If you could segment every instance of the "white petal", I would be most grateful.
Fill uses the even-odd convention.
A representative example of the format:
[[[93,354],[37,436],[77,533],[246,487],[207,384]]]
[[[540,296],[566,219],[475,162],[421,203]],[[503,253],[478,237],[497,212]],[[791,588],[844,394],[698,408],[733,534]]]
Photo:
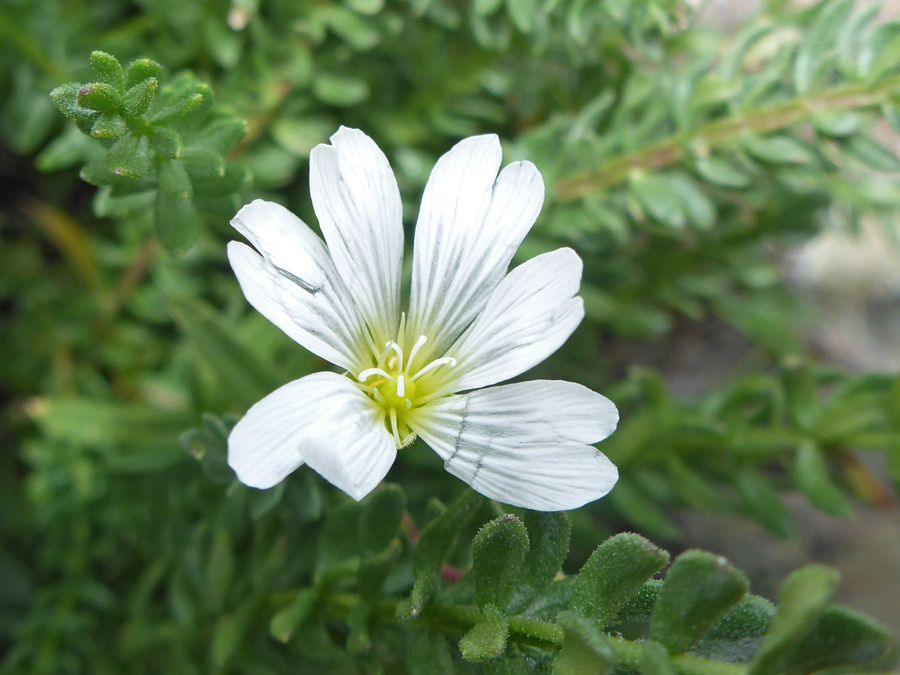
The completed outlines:
[[[583,262],[572,249],[564,248],[540,255],[522,264],[509,273],[495,290],[484,309],[467,331],[448,352],[457,359],[457,367],[446,372],[461,376],[456,386],[459,390],[474,389],[497,383],[518,375],[544,360],[561,346],[584,318],[583,300],[576,296],[580,285]]]
[[[369,353],[355,311],[346,307],[340,293],[326,279],[314,292],[306,289],[244,244],[232,241],[227,248],[229,261],[245,296],[253,307],[290,337],[311,352],[345,369],[354,371],[365,366],[365,355]]]
[[[319,145],[313,149],[310,158],[310,188],[313,205],[334,262],[353,298],[381,346],[388,340],[395,339],[399,320],[400,280],[403,252],[402,206],[396,180],[386,157],[372,140],[360,131],[343,127],[330,138],[332,145]]]
[[[428,412],[416,418],[414,429],[444,460],[446,469],[486,496],[511,505],[542,511],[570,510],[604,496],[611,490],[618,477],[616,467],[600,452],[589,444],[598,442],[613,432],[619,419],[614,403],[578,384],[552,381],[533,381],[489,388],[436,401]]]
[[[469,138],[459,143],[437,162],[425,189],[415,235],[409,325],[414,333],[428,334],[431,354],[441,354],[462,333],[484,306],[491,293],[504,276],[513,255],[539,213],[544,197],[543,181],[535,166],[525,161],[510,164],[497,176],[501,159],[501,148],[495,134]]]
[[[375,405],[345,376],[326,372],[311,375],[284,385],[254,405],[232,430],[228,440],[228,463],[235,471],[240,481],[252,487],[264,489],[274,486],[304,462],[330,482],[358,501],[378,485],[396,459],[396,449]]]

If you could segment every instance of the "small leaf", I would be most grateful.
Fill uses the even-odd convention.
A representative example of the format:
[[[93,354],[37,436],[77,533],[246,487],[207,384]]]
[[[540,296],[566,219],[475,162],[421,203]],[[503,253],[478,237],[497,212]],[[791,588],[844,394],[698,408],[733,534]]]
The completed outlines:
[[[849,501],[831,479],[827,462],[820,448],[812,442],[807,440],[801,443],[797,450],[794,466],[794,472],[798,486],[812,503],[824,511],[833,515],[847,518],[853,516],[853,509]]]
[[[729,610],[707,635],[705,640],[722,640],[731,642],[764,636],[769,629],[775,609],[771,602],[759,596],[747,594],[739,603]]]
[[[518,30],[525,34],[531,33],[534,29],[535,18],[539,16],[539,12],[536,0],[507,0],[507,11],[512,22]]]
[[[460,530],[470,519],[482,503],[482,498],[472,490],[465,490],[450,507],[432,519],[421,532],[416,548],[414,560],[414,568],[415,580],[409,603],[405,606],[398,607],[398,615],[403,619],[416,618],[437,593],[440,583],[440,573],[444,559],[455,541]]]
[[[837,40],[837,35],[849,17],[854,5],[854,0],[830,0],[820,5],[816,18],[806,35],[797,52],[794,70],[794,74],[797,90],[802,93],[808,90],[815,80],[817,73],[823,70],[828,52],[832,50]]]
[[[642,675],[676,675],[676,672],[663,645],[652,641],[643,642],[640,663]]]
[[[76,121],[80,125],[93,124],[94,120],[99,116],[97,112],[83,107],[78,103],[78,93],[84,85],[73,83],[68,83],[55,88],[50,94],[51,100],[65,116]]]
[[[732,163],[722,158],[713,156],[699,157],[695,160],[694,166],[698,174],[709,183],[723,187],[738,189],[748,187],[751,183],[750,177],[739,169]]]
[[[117,112],[122,103],[122,98],[118,91],[109,85],[102,83],[93,83],[82,86],[77,93],[77,101],[80,106],[94,110],[103,113],[112,113]]]
[[[363,102],[368,98],[370,92],[368,83],[362,79],[350,77],[331,75],[323,73],[317,75],[313,83],[313,92],[318,99],[327,104],[342,107],[350,107]]]
[[[128,131],[127,124],[122,116],[116,113],[111,114],[100,114],[94,121],[90,132],[93,137],[104,139],[118,139],[124,136]]]
[[[615,489],[611,492],[610,497],[611,502],[622,516],[638,528],[651,534],[656,537],[668,540],[676,539],[679,534],[679,528],[659,507],[656,503],[643,494],[633,481],[620,477]]]
[[[806,145],[792,136],[784,135],[771,135],[767,136],[744,136],[740,141],[741,146],[752,156],[762,161],[774,164],[803,164],[811,161],[813,157],[812,153]]]
[[[864,136],[856,135],[849,138],[842,146],[848,156],[868,167],[880,172],[900,172],[900,159],[894,154],[885,149],[882,145]]]
[[[192,196],[192,184],[183,163],[179,160],[170,160],[162,159],[157,164],[157,179],[160,190],[164,191],[172,197],[176,199],[186,199]]]
[[[680,653],[697,644],[732,606],[736,604],[747,592],[749,585],[747,577],[724,558],[707,552],[692,550],[682,554],[675,560],[664,581],[651,618],[651,636],[665,646],[670,653]]]
[[[94,51],[91,55],[91,65],[98,78],[103,82],[119,92],[124,91],[124,83],[125,79],[122,67],[119,61],[113,55],[100,51]]]
[[[529,547],[528,534],[522,521],[512,514],[505,514],[483,526],[476,535],[473,541],[473,557],[472,572],[475,579],[476,601],[482,609],[491,606],[504,610],[518,581],[519,570]]]
[[[180,135],[173,130],[167,128],[155,127],[150,130],[149,134],[150,146],[152,150],[169,159],[176,159],[181,157],[184,149],[183,143]]]
[[[293,602],[285,607],[274,615],[269,624],[269,633],[277,640],[283,643],[287,643],[296,630],[310,615],[317,599],[317,594],[314,589],[308,588],[297,592]]]
[[[390,543],[376,554],[370,554],[363,557],[360,563],[357,576],[360,595],[367,600],[372,600],[381,594],[385,580],[391,571],[395,568],[403,548],[398,538],[393,538]]]
[[[157,190],[157,196],[155,214],[156,233],[162,245],[171,253],[180,254],[188,250],[195,242],[199,233],[199,219],[191,199],[187,198],[181,199],[176,198],[163,190]]]
[[[207,124],[203,129],[192,138],[191,146],[201,150],[210,151],[215,153],[224,154],[233,149],[245,135],[248,127],[246,121],[233,115],[216,119]]]
[[[204,101],[204,97],[202,93],[190,93],[173,101],[155,112],[151,113],[151,119],[155,125],[169,125],[178,121],[199,107]]]
[[[126,82],[125,86],[130,89],[142,81],[149,78],[154,78],[159,81],[163,73],[163,67],[158,63],[149,59],[139,59],[132,62],[129,66],[126,73]]]
[[[827,608],[813,627],[790,651],[784,658],[783,667],[786,672],[812,673],[839,667],[863,666],[885,655],[894,642],[891,632],[873,619],[846,607],[835,605]]]
[[[406,500],[405,495],[401,487],[394,484],[386,483],[363,500],[360,522],[360,539],[364,551],[374,553],[383,551],[399,533],[402,519],[406,509]]]
[[[426,626],[414,630],[412,642],[408,656],[408,663],[410,675],[444,675],[454,672],[454,665],[448,644],[442,633],[434,630]]]
[[[84,181],[96,187],[101,187],[112,184],[115,180],[115,176],[109,172],[104,163],[91,163],[84,166],[79,173],[80,178]]]
[[[126,135],[117,141],[112,147],[107,155],[106,162],[108,170],[114,174],[131,178],[141,178],[150,170],[150,153],[148,139],[144,136],[137,138],[131,135]]]
[[[777,667],[791,647],[805,635],[824,612],[826,607],[833,597],[839,581],[839,575],[835,570],[819,565],[809,565],[790,574],[779,589],[776,613],[764,642],[756,654],[748,670],[748,675],[766,675],[778,671]]]
[[[499,656],[505,649],[509,632],[508,618],[494,608],[490,607],[483,611],[479,620],[460,640],[459,647],[464,660],[475,663],[482,662]]]
[[[633,533],[623,533],[610,538],[598,546],[579,572],[572,594],[571,609],[578,614],[597,621],[602,626],[607,626],[613,621],[628,601],[642,586],[649,579],[668,563],[669,557],[667,552],[657,547],[641,536]]]
[[[564,632],[564,640],[562,648],[553,660],[553,675],[606,675],[613,672],[616,661],[614,652],[608,643],[609,638],[602,632],[595,622],[570,612],[561,612],[557,619]]]
[[[223,157],[218,153],[206,150],[193,149],[184,151],[182,158],[185,168],[193,181],[200,183],[210,183],[220,180],[225,174],[225,163]]]
[[[796,526],[792,516],[782,502],[774,489],[767,480],[754,469],[750,467],[746,467],[737,472],[736,486],[750,514],[755,517],[758,522],[775,535],[787,539],[793,537],[796,532]]]
[[[632,193],[643,210],[656,220],[672,228],[681,229],[687,224],[687,215],[682,200],[671,184],[661,176],[649,174],[635,178],[631,184]]]
[[[127,90],[123,98],[122,112],[127,116],[132,117],[138,117],[144,114],[148,109],[156,93],[158,82],[155,78],[147,78]]]
[[[523,563],[521,577],[510,605],[510,611],[521,610],[527,602],[536,596],[548,586],[558,573],[568,553],[571,527],[567,514],[563,512],[553,513],[527,511],[524,516],[524,521],[528,534],[530,546]]]

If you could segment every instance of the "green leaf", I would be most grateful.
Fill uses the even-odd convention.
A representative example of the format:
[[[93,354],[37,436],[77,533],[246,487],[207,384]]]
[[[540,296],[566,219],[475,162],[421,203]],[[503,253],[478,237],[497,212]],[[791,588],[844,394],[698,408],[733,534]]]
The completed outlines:
[[[738,189],[748,187],[751,183],[751,178],[732,163],[720,157],[710,155],[710,156],[695,158],[694,167],[699,175],[709,183],[723,187]]]
[[[233,546],[230,533],[224,529],[219,529],[215,533],[207,561],[205,573],[205,591],[203,598],[208,607],[218,613],[224,606],[227,594],[231,590],[236,566],[233,550]]]
[[[245,120],[235,116],[225,116],[214,120],[209,123],[198,133],[193,136],[191,146],[198,149],[220,154],[225,154],[234,148],[246,134],[248,126]]]
[[[856,133],[860,125],[860,120],[859,116],[852,112],[840,111],[833,112],[821,113],[813,117],[812,121],[815,128],[819,133],[834,137],[845,137]]]
[[[668,563],[669,557],[667,552],[655,546],[646,539],[634,533],[623,533],[610,538],[598,546],[579,572],[574,585],[570,607],[577,614],[595,620],[603,627],[612,623],[626,603],[648,580]]]
[[[159,81],[163,73],[163,67],[155,61],[145,58],[133,61],[128,67],[125,78],[126,79],[125,86],[130,89],[139,83],[149,78],[153,78]]]
[[[176,159],[181,157],[184,149],[183,143],[180,135],[173,130],[167,128],[153,127],[149,132],[149,140],[151,149],[164,157],[171,159]]]
[[[503,4],[503,0],[473,0],[472,5],[472,11],[478,16],[486,17],[496,13]]]
[[[775,613],[775,609],[771,602],[759,596],[749,594],[744,596],[740,602],[728,611],[707,635],[704,640],[721,640],[731,642],[764,636],[770,628],[772,618]]]
[[[595,622],[570,612],[561,612],[556,619],[564,631],[564,640],[562,648],[554,659],[552,668],[554,675],[607,675],[613,672],[616,661],[614,652],[608,643],[609,638],[605,636]]]
[[[854,0],[830,0],[821,4],[816,18],[798,49],[794,69],[794,77],[797,90],[802,93],[808,90],[815,81],[817,73],[825,69],[827,55],[834,50],[838,34],[849,17],[854,5]]]
[[[679,199],[689,221],[696,227],[703,230],[709,230],[715,223],[717,215],[715,208],[710,200],[693,180],[683,175],[675,174],[665,177],[670,186]]]
[[[176,199],[186,199],[192,196],[192,184],[183,163],[179,160],[170,160],[162,159],[157,164],[157,179],[160,190],[164,191],[172,197]]]
[[[329,5],[320,14],[333,32],[355,50],[360,52],[369,50],[376,46],[381,40],[381,33],[373,26],[371,21],[364,19],[357,14],[343,7],[335,5]]]
[[[410,675],[444,675],[454,672],[454,665],[448,644],[442,633],[432,629],[426,625],[413,630],[412,642],[408,656],[408,663]]]
[[[325,73],[319,73],[313,83],[313,93],[318,99],[327,104],[340,107],[350,107],[363,102],[368,98],[370,92],[368,83],[363,79],[345,76],[330,75]]]
[[[523,609],[526,603],[546,588],[557,575],[568,553],[571,527],[567,514],[563,512],[551,513],[528,511],[523,516],[530,545],[523,563],[519,582],[509,606],[512,612]]]
[[[737,603],[747,592],[749,585],[747,577],[724,558],[707,552],[693,550],[681,554],[674,562],[667,574],[657,600],[651,619],[651,636],[665,646],[670,653],[682,652],[697,644],[713,627],[731,607]]]
[[[679,528],[658,506],[655,502],[647,498],[634,483],[626,478],[620,478],[615,488],[610,494],[609,499],[620,514],[639,529],[646,531],[656,537],[669,540],[676,539],[679,534]]]
[[[862,666],[884,656],[895,641],[889,630],[871,618],[846,607],[835,605],[825,610],[811,630],[793,647],[783,660],[783,669],[787,672],[809,673],[822,671],[837,667]]]
[[[404,619],[415,618],[434,597],[439,589],[442,564],[460,530],[470,519],[482,503],[482,498],[472,490],[465,490],[450,507],[430,521],[421,532],[416,548],[414,562],[415,581],[408,605],[398,607],[398,615]]]
[[[844,151],[848,156],[866,166],[880,172],[887,172],[891,173],[900,171],[900,159],[894,154],[885,149],[882,145],[862,135],[854,135],[845,141],[842,146]]]
[[[144,136],[137,138],[131,135],[126,135],[117,141],[112,147],[107,155],[106,164],[109,171],[114,174],[131,178],[141,178],[150,170],[150,153],[148,139]]]
[[[676,675],[676,672],[663,645],[652,641],[647,641],[642,644],[642,650],[640,660],[641,671],[642,675]]]
[[[353,10],[361,14],[373,16],[379,13],[384,8],[384,0],[344,0],[345,4]]]
[[[481,609],[491,606],[504,610],[517,583],[520,568],[529,547],[529,541],[527,531],[522,521],[512,514],[505,514],[484,525],[476,535],[473,541],[473,557],[472,574],[474,575],[476,600]]]
[[[853,509],[849,501],[835,484],[831,477],[826,459],[820,448],[814,443],[808,440],[801,443],[797,450],[794,466],[794,472],[797,485],[809,500],[813,504],[826,512],[836,516],[848,518],[853,515]]]
[[[767,163],[776,164],[802,164],[810,162],[813,156],[808,146],[790,135],[770,135],[768,136],[745,136],[740,139],[740,145],[752,156]]]
[[[202,427],[190,429],[179,435],[178,440],[179,444],[199,462],[205,476],[215,483],[222,485],[231,485],[235,479],[234,471],[227,464],[227,442],[228,430],[220,419],[208,413],[204,413]]]
[[[253,404],[272,391],[281,383],[279,379],[261,359],[237,340],[233,328],[225,324],[221,317],[205,304],[185,298],[172,298],[170,301],[173,315],[177,323],[193,342],[196,348],[198,357],[207,362],[216,374],[222,387],[228,390],[236,401]]]
[[[191,179],[199,183],[210,183],[218,181],[225,175],[226,167],[223,157],[218,153],[207,150],[192,149],[184,151],[181,158],[185,168]]]
[[[68,83],[55,88],[50,94],[51,100],[65,116],[77,122],[80,128],[85,125],[93,124],[94,120],[99,116],[97,112],[83,107],[78,102],[78,93],[84,85],[73,83]]]
[[[539,16],[539,12],[536,0],[506,0],[507,7],[507,11],[512,22],[518,30],[525,34],[529,34],[534,30],[535,18]]]
[[[508,618],[493,607],[487,607],[482,613],[478,621],[460,640],[459,647],[464,660],[475,663],[482,662],[499,656],[505,649],[509,632]]]
[[[385,580],[395,567],[402,552],[402,546],[399,539],[394,538],[389,544],[376,554],[370,554],[362,558],[357,575],[360,595],[367,600],[372,600],[381,594]]]
[[[163,126],[172,124],[180,120],[193,111],[200,107],[204,100],[204,95],[199,92],[194,93],[188,93],[181,97],[176,98],[163,107],[151,114],[150,117],[154,124]]]
[[[199,234],[200,221],[197,213],[190,198],[176,198],[163,190],[158,190],[154,214],[155,216],[156,234],[164,248],[174,254],[181,254],[188,250],[195,242]]]
[[[98,78],[103,82],[119,92],[123,92],[125,79],[122,67],[119,61],[113,55],[100,51],[94,51],[91,55],[91,65]]]
[[[776,536],[787,539],[796,535],[796,527],[793,518],[769,482],[757,471],[749,466],[739,470],[736,476],[736,487],[743,500],[748,511],[759,523]]]
[[[78,105],[103,113],[113,113],[118,111],[122,104],[122,97],[116,89],[104,83],[93,83],[82,86],[77,93],[77,101]]]
[[[127,124],[122,116],[116,113],[111,114],[102,114],[96,117],[91,127],[90,132],[93,137],[103,139],[118,139],[124,136],[128,131]]]
[[[302,625],[311,614],[318,596],[315,590],[309,587],[296,592],[295,596],[293,601],[275,614],[269,622],[269,632],[275,639],[283,643],[287,643],[298,627]]]
[[[616,618],[612,623],[618,623],[634,621],[642,623],[649,623],[651,615],[658,597],[659,591],[662,587],[663,581],[659,579],[651,579],[642,585],[634,595],[629,599]]]
[[[398,534],[400,530],[403,516],[406,510],[406,499],[405,494],[401,487],[395,484],[385,483],[363,500],[359,535],[364,551],[374,553],[384,550]]]
[[[124,115],[131,117],[138,117],[144,114],[148,109],[156,93],[158,82],[155,78],[147,78],[127,90],[123,98],[122,111]]]
[[[789,651],[815,624],[833,598],[839,582],[838,571],[818,565],[811,565],[793,572],[783,583],[778,594],[777,610],[770,629],[762,645],[756,654],[748,670],[748,675],[769,675],[774,672],[778,672],[778,666]]]
[[[662,176],[651,174],[646,174],[632,179],[631,188],[633,195],[643,210],[656,220],[672,228],[681,229],[687,224],[687,214],[682,199],[669,181],[665,180]]]

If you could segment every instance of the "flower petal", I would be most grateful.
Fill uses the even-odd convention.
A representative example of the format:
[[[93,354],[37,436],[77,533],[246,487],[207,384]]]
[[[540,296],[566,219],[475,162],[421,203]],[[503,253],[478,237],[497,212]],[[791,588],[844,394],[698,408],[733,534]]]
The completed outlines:
[[[396,180],[386,157],[372,140],[359,130],[342,127],[331,138],[331,146],[320,144],[313,149],[310,158],[310,187],[313,206],[336,267],[380,346],[388,340],[395,339],[399,321],[400,281],[403,253],[402,205]]]
[[[602,440],[613,432],[619,419],[614,403],[578,384],[555,381],[532,381],[482,389],[465,395],[447,397],[435,402],[411,421],[416,432],[444,461],[446,469],[486,496],[511,505],[542,511],[572,510],[608,494],[618,478],[617,468],[603,454],[589,444]]]
[[[484,306],[493,290],[503,278],[514,253],[537,217],[544,198],[543,181],[537,169],[529,162],[511,163],[497,176],[502,154],[498,138],[494,134],[469,138],[460,142],[438,161],[426,186],[415,234],[409,325],[414,334],[428,334],[430,354],[442,354],[466,328]]]
[[[572,249],[563,248],[536,257],[520,265],[507,275],[491,295],[486,306],[470,327],[448,352],[457,359],[457,367],[445,372],[462,376],[456,385],[459,390],[474,389],[501,382],[524,372],[545,359],[564,343],[584,317],[583,300],[576,296],[580,286],[582,261]]]
[[[362,356],[370,351],[363,339],[359,321],[353,310],[346,307],[340,294],[326,276],[321,286],[312,291],[301,285],[279,268],[267,261],[247,245],[232,240],[227,247],[229,261],[245,296],[253,307],[290,337],[311,352],[347,370],[355,370],[364,366]],[[330,272],[338,283],[336,272]]]
[[[304,463],[356,500],[360,500],[379,484],[396,458],[396,448],[381,419],[378,410],[359,388],[348,378],[334,373],[323,372],[310,375],[282,386],[254,405],[232,430],[228,440],[228,463],[235,471],[240,481],[249,486],[264,489],[275,485]]]

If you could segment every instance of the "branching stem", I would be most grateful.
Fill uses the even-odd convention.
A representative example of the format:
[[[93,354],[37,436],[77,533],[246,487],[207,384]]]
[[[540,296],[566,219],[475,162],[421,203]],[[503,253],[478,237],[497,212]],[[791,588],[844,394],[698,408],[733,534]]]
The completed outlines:
[[[690,145],[710,147],[740,135],[772,132],[797,124],[813,115],[831,111],[859,109],[877,105],[900,87],[900,75],[882,81],[876,85],[862,84],[843,85],[822,91],[815,95],[802,95],[779,104],[751,112],[737,114],[710,122],[695,130],[682,131],[647,147],[610,159],[600,172],[583,173],[560,180],[555,187],[556,198],[563,202],[602,192],[611,186],[626,180],[634,169],[659,169],[672,165],[684,158],[686,147]]]

